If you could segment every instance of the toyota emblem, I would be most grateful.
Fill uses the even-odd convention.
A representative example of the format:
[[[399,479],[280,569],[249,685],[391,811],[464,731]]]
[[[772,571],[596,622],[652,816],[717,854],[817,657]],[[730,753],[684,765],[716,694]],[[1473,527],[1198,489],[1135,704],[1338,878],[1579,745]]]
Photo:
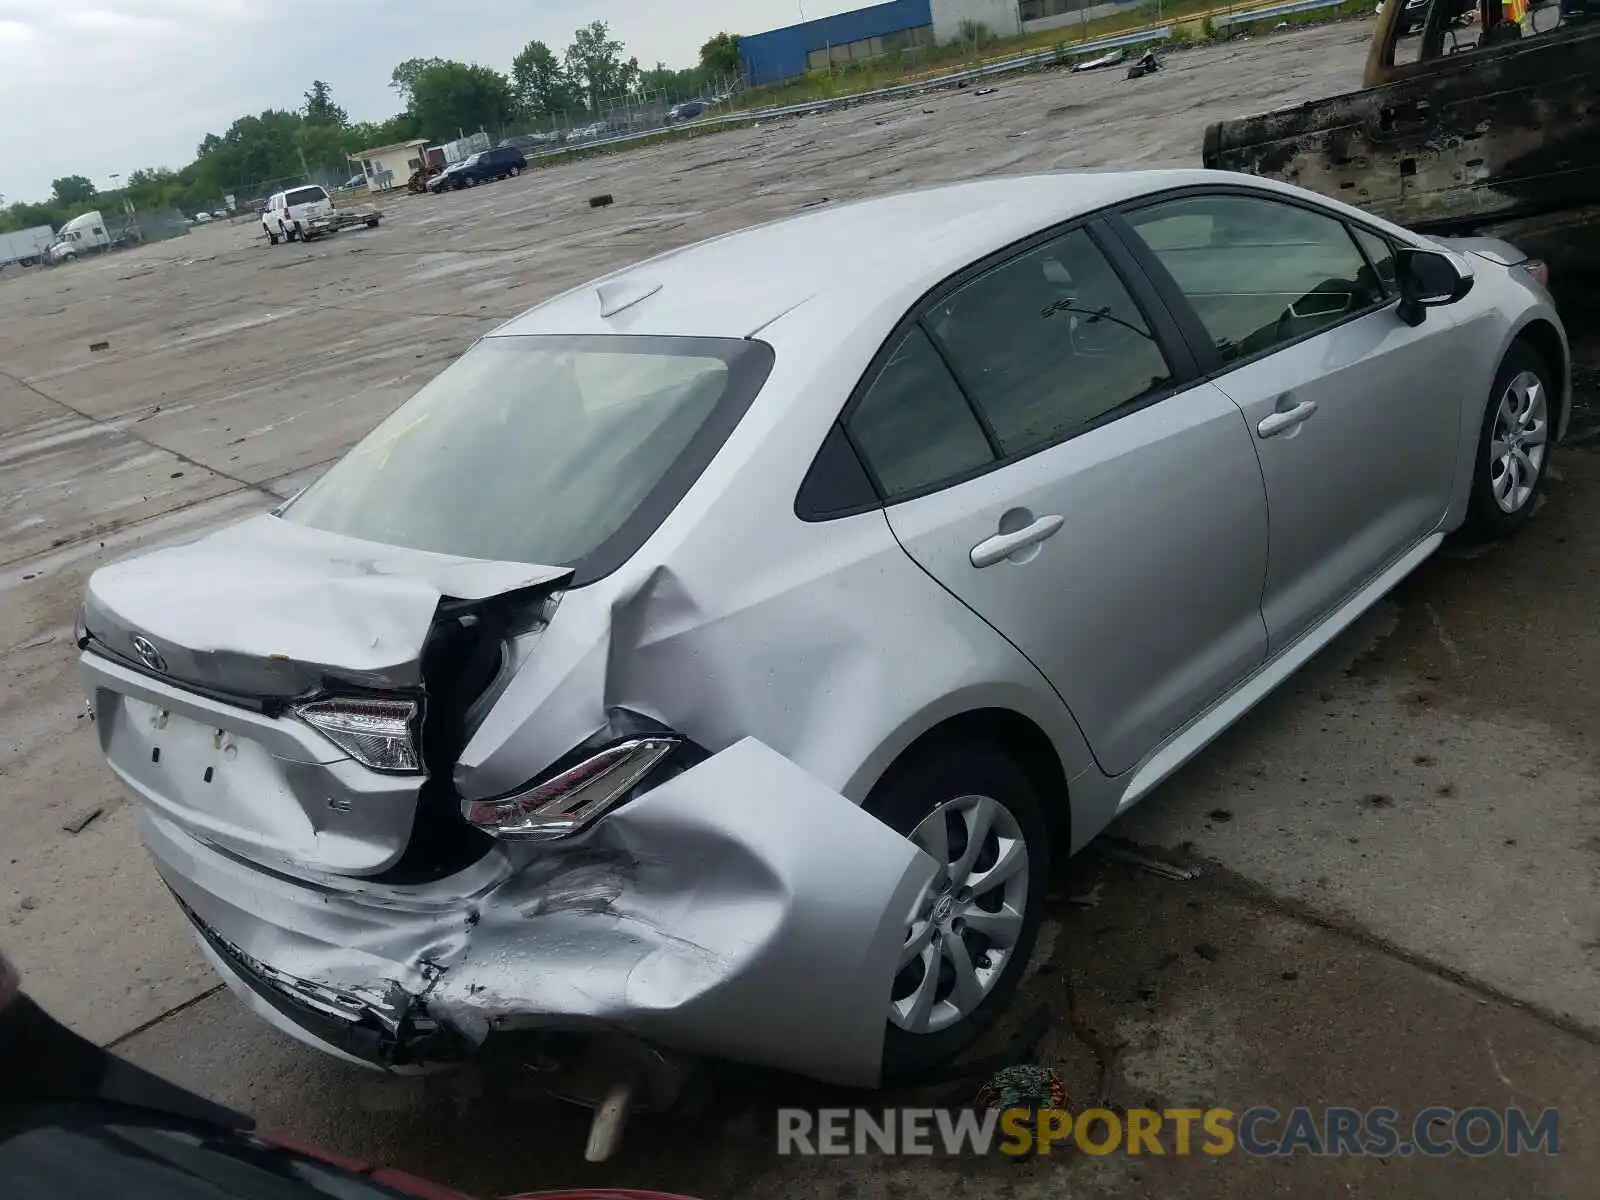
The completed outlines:
[[[151,641],[142,636],[135,636],[132,640],[132,648],[143,663],[152,670],[163,673],[167,672],[167,665],[163,656]]]

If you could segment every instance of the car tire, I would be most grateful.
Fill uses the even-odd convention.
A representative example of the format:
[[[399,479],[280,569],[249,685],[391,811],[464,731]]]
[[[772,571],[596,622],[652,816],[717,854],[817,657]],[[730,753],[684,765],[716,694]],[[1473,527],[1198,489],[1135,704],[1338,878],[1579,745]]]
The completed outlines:
[[[1528,343],[1516,342],[1507,353],[1498,370],[1485,407],[1474,457],[1472,489],[1463,533],[1470,541],[1485,542],[1507,538],[1523,527],[1533,515],[1547,479],[1558,414],[1559,397],[1552,385],[1552,372],[1541,356]]]
[[[475,177],[469,177],[464,181],[467,188],[472,188],[478,186],[478,179]]]
[[[285,241],[291,243],[298,240],[298,235],[297,226],[290,226],[284,227],[283,234]]]
[[[508,177],[515,178],[520,175],[522,168],[513,165],[508,171]]]
[[[270,246],[276,246],[279,241],[278,235],[268,230],[266,234]]]
[[[1041,925],[1049,872],[1049,826],[1036,788],[1023,767],[993,744],[961,741],[935,748],[896,766],[872,792],[864,807],[887,825],[928,849],[928,835],[917,832],[944,817],[946,867],[959,866],[964,836],[972,829],[974,810],[987,801],[993,820],[968,879],[993,867],[1006,842],[1020,838],[1025,854],[1026,881],[1011,878],[965,899],[964,881],[941,873],[919,905],[933,921],[908,913],[907,946],[935,920],[949,922],[920,957],[911,958],[896,977],[891,1002],[897,1010],[887,1014],[882,1074],[886,1084],[923,1080],[975,1042],[1005,1008],[1022,977]],[[981,999],[961,1013],[953,989],[955,974],[946,947],[957,946],[980,971],[997,946],[950,912],[1013,904],[1020,899],[1023,906],[1003,962],[985,984]],[[914,1006],[930,963],[941,975],[934,983],[935,1007],[943,1015],[920,1031],[908,1026],[906,1008]]]

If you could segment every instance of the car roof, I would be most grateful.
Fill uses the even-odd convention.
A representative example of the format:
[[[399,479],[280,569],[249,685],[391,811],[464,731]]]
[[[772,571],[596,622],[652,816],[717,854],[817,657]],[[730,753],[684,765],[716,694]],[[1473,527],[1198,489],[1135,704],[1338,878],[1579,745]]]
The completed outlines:
[[[1007,177],[927,188],[875,199],[832,205],[674,250],[600,278],[548,300],[496,329],[490,336],[611,333],[746,337],[810,300],[823,298],[843,311],[868,312],[914,283],[930,288],[971,263],[1050,226],[1147,193],[1206,182],[1245,182],[1277,191],[1268,181],[1200,169],[1157,171],[1090,171]],[[638,298],[618,310],[629,295]]]

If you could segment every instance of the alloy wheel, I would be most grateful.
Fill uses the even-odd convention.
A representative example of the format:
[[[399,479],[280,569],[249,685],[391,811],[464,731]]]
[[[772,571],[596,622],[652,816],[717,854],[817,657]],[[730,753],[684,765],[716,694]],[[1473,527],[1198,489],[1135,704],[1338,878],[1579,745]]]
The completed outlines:
[[[1489,468],[1492,493],[1499,508],[1509,514],[1518,512],[1529,502],[1539,482],[1546,456],[1549,433],[1548,410],[1545,385],[1536,373],[1524,370],[1510,380],[1499,402],[1489,446]]]
[[[968,1018],[988,996],[1005,970],[1023,930],[1028,897],[1029,857],[1025,836],[1017,819],[1003,804],[988,796],[964,795],[941,804],[912,830],[911,840],[941,867],[919,898],[910,916],[891,998],[890,1023],[910,1033],[934,1033]]]

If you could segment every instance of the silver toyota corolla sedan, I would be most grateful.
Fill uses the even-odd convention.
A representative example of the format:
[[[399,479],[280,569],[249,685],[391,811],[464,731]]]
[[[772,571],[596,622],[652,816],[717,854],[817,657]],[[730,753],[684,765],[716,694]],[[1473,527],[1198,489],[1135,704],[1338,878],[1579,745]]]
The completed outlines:
[[[295,499],[272,514],[95,573],[78,638],[105,756],[143,804],[147,847],[218,971],[263,1017],[334,1054],[400,1070],[589,1029],[866,1086],[927,1071],[969,1045],[1008,1000],[1036,940],[1048,872],[1236,720],[1452,535],[1503,537],[1531,516],[1568,410],[1568,347],[1538,265],[1501,242],[1438,243],[1301,190],[1240,176],[1177,170],[996,179],[834,207],[672,252],[554,298],[485,337]]]

